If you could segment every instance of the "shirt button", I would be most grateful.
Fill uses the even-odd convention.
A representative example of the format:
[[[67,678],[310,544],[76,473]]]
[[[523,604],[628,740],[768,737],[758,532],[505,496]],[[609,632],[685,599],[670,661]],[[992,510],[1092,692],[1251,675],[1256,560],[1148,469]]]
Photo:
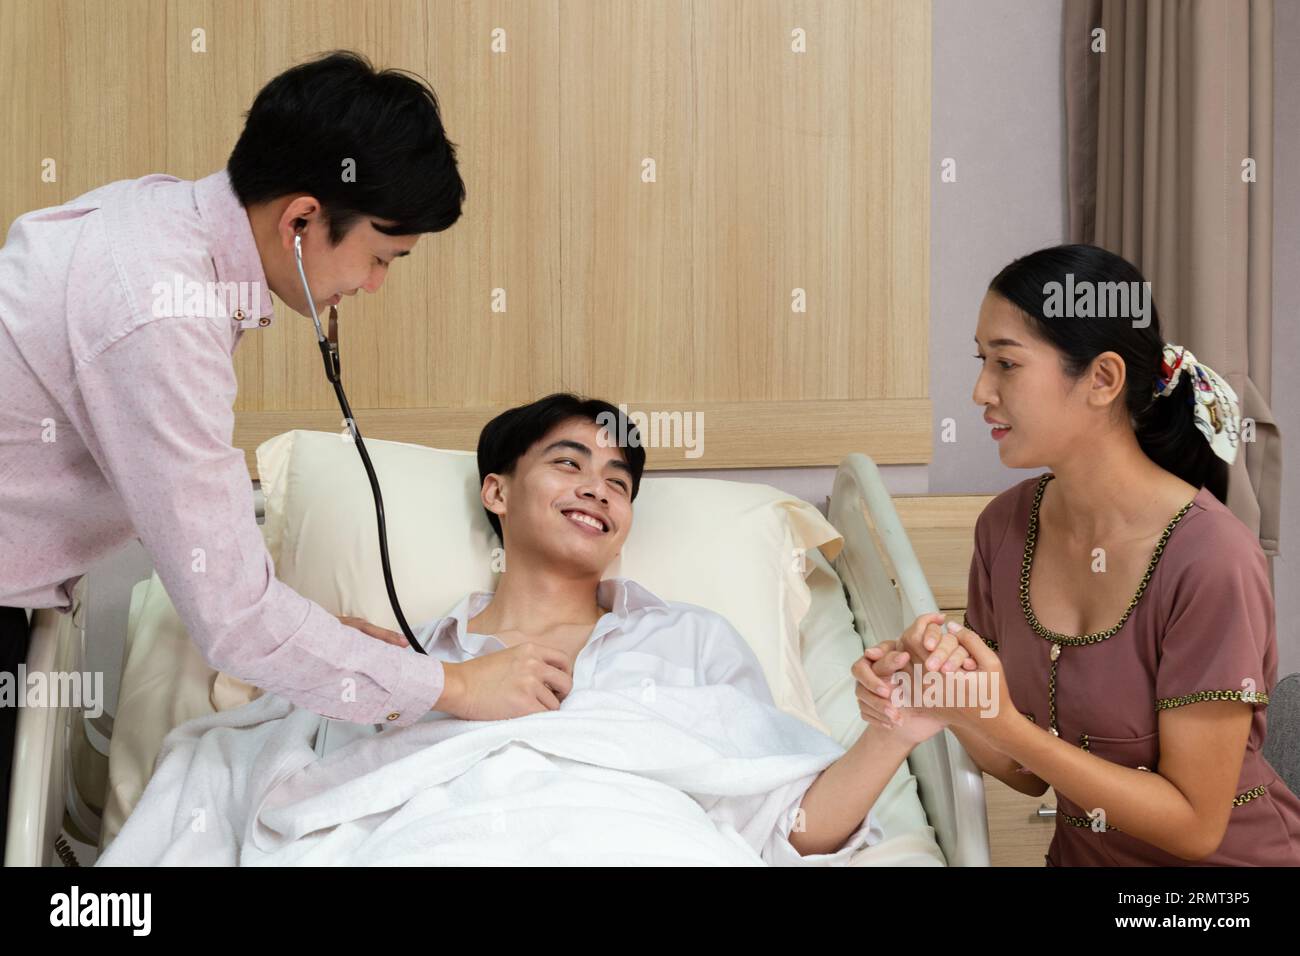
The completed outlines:
[[[399,712],[394,712],[387,715],[387,721],[392,721],[397,719],[401,716]]]
[[[245,314],[242,310],[236,309],[232,317],[237,321],[241,321],[245,318]]]
[[[259,322],[259,326],[264,327],[268,326],[272,320],[268,317],[262,317],[258,320]]]

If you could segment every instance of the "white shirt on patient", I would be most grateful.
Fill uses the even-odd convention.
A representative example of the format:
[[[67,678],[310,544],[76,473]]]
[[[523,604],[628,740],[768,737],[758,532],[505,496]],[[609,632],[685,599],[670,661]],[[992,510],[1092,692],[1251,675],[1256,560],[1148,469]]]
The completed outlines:
[[[600,618],[573,663],[573,689],[610,690],[630,687],[730,685],[768,705],[776,706],[758,659],[742,637],[723,616],[699,606],[663,600],[629,578],[609,578],[598,584],[598,604],[611,609]],[[467,632],[467,623],[490,603],[493,592],[474,592],[462,599],[446,616],[428,622],[415,630],[416,639],[429,655],[444,662],[460,663],[507,647],[496,636]],[[885,834],[871,813],[836,853],[801,857],[787,839],[808,783],[789,785],[787,808],[780,825],[760,853],[769,864],[845,863],[856,850],[882,842]],[[383,732],[384,725],[357,725],[323,718],[316,749],[322,756],[362,736]],[[728,816],[744,811],[735,798],[719,799],[718,804],[729,803]],[[451,715],[433,710],[421,720],[448,719]]]

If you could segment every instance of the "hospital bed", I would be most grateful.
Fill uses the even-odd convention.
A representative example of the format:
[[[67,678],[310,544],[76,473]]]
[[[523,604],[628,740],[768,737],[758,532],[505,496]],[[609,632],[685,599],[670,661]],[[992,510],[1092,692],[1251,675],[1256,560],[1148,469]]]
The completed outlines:
[[[211,694],[216,676],[178,626],[170,638],[155,628],[138,635],[142,607],[159,597],[161,586],[156,574],[133,590],[116,725],[105,715],[91,722],[78,707],[22,708],[19,716],[4,865],[71,865],[76,861],[61,833],[101,850],[117,833],[145,781],[130,776],[146,777],[166,732],[183,721],[212,711]],[[845,542],[833,563],[814,552],[808,580],[813,602],[800,627],[802,659],[820,718],[841,745],[849,746],[862,729],[849,668],[865,647],[895,637],[918,615],[938,608],[875,464],[865,454],[849,455],[837,469],[827,516]],[[982,775],[955,737],[947,730],[916,748],[876,804],[887,831],[914,830],[936,846],[934,856],[954,866],[988,866],[989,854]],[[27,671],[65,672],[84,669],[84,579],[76,590],[71,614],[38,609],[34,618]],[[91,740],[94,735],[111,741],[113,763]]]

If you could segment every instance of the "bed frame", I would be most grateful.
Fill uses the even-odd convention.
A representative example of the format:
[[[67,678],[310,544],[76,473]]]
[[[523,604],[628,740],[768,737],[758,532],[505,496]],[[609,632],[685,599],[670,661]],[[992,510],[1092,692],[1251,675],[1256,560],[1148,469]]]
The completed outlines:
[[[851,454],[842,461],[837,471],[828,512],[829,520],[845,538],[844,548],[833,564],[844,586],[857,629],[866,646],[897,638],[919,615],[939,610],[923,571],[874,462],[865,454]],[[917,781],[920,800],[949,866],[990,866],[986,806],[982,772],[951,732],[947,730],[914,748],[909,757],[909,767]]]
[[[57,708],[22,708],[19,713],[4,864],[8,866],[48,866],[70,861],[60,832],[97,847],[108,776],[108,757],[90,742],[90,729],[107,741],[112,735],[112,720],[105,715],[91,721],[78,706]],[[863,646],[894,638],[920,614],[937,610],[935,600],[875,464],[864,454],[845,457],[836,474],[828,512],[829,519],[845,538],[845,546],[833,565],[842,582]],[[982,774],[951,732],[946,731],[915,748],[908,761],[926,814],[949,866],[986,866],[990,863]],[[35,611],[27,664],[28,673],[84,671],[84,579],[74,592],[74,608],[67,614],[43,608]]]
[[[94,719],[86,717],[81,706],[59,707],[24,707],[19,710],[15,742],[4,862],[5,866],[48,866],[69,859],[60,835],[62,831],[91,846],[98,845],[99,824],[108,780],[108,758],[91,744],[88,726],[107,739],[112,735],[112,720],[106,713]],[[26,668],[28,672],[63,673],[84,671],[84,605],[86,582],[83,578],[73,592],[73,609],[67,614],[44,608],[34,611]]]

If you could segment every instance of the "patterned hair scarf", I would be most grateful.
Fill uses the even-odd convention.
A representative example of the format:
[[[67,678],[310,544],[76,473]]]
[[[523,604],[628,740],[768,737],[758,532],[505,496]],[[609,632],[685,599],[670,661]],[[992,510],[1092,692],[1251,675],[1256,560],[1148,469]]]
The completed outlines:
[[[1198,361],[1190,351],[1178,345],[1166,344],[1163,349],[1161,368],[1152,397],[1159,398],[1172,394],[1184,373],[1192,376],[1192,389],[1189,401],[1193,408],[1195,425],[1210,445],[1214,453],[1230,465],[1235,461],[1240,441],[1241,426],[1238,399],[1232,388],[1208,366]]]

